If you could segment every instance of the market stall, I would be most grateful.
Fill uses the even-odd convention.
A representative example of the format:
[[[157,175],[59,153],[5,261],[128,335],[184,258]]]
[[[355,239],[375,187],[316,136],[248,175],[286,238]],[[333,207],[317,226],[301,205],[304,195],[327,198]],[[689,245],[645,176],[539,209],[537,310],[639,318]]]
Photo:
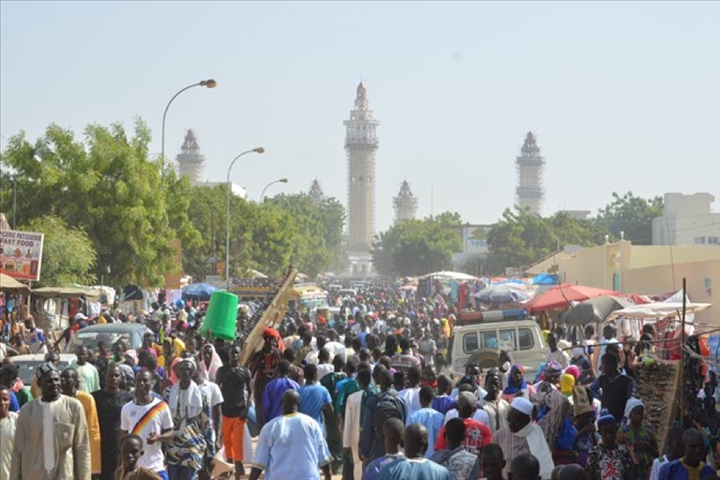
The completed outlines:
[[[74,287],[44,287],[32,290],[31,301],[31,310],[38,326],[49,332],[54,330],[63,329],[68,326],[68,319],[81,312],[87,315],[89,310],[88,302],[99,302],[102,292],[98,289]]]

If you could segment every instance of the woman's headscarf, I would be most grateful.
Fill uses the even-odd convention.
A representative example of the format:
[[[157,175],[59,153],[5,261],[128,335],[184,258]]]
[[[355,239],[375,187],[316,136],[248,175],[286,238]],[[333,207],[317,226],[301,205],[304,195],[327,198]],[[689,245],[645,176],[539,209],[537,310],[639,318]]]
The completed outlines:
[[[278,348],[281,352],[284,352],[285,346],[281,337],[278,331],[269,327],[264,330],[263,335],[263,339],[268,338],[275,338],[277,342]]]
[[[174,385],[179,381],[179,378],[176,373],[175,368],[180,362],[184,360],[182,357],[176,357],[172,362],[169,371],[169,379],[171,384]]]
[[[207,381],[215,382],[217,370],[223,365],[222,361],[220,358],[213,345],[208,343],[203,346],[201,350],[200,369],[200,376]],[[209,347],[212,351],[212,356],[209,368],[206,364],[204,357],[204,350]]]
[[[576,365],[572,365],[566,368],[564,373],[570,375],[574,378],[576,382],[580,376],[580,370]]]
[[[441,321],[442,329],[443,333],[446,338],[449,338],[451,331],[448,319],[442,317]]]
[[[575,378],[572,374],[566,373],[561,376],[560,383],[560,390],[562,394],[568,397],[572,395],[574,384],[575,386]]]
[[[625,419],[629,420],[630,415],[634,409],[640,407],[644,407],[644,403],[638,398],[632,397],[626,403],[624,414]]]
[[[527,389],[527,386],[524,377],[525,376],[521,377],[521,382],[519,386],[515,385],[514,380],[514,371],[519,371],[523,376],[525,371],[523,365],[516,364],[511,367],[508,382],[508,386],[503,390],[503,394],[510,395],[514,395],[522,391]]]

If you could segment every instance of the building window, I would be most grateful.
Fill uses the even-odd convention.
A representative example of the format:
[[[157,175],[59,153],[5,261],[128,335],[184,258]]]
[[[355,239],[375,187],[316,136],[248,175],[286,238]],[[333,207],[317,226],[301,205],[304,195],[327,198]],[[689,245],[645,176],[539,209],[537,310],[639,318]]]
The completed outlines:
[[[707,238],[707,243],[710,244],[720,244],[720,237],[716,236],[710,236],[708,237]]]
[[[706,242],[706,238],[703,236],[699,237],[695,237],[694,239],[694,243],[697,244],[705,244]]]

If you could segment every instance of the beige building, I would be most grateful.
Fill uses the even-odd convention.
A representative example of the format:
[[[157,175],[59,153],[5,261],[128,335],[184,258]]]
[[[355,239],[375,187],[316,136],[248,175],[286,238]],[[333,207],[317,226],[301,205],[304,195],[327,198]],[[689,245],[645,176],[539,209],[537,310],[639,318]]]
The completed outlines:
[[[664,216],[653,219],[652,226],[652,245],[720,245],[720,213],[711,211],[711,205],[715,201],[715,197],[709,193],[697,193],[690,195],[679,193],[665,193],[664,198]]]
[[[643,295],[660,295],[681,290],[683,277],[687,282],[687,292],[692,302],[713,303],[712,308],[697,314],[696,319],[700,322],[720,324],[720,246],[633,246],[628,240],[587,248],[581,248],[569,253],[560,253],[537,264],[525,272],[530,275],[536,275],[543,272],[556,271],[561,280],[567,283],[584,285],[614,290],[624,293],[635,293]]]

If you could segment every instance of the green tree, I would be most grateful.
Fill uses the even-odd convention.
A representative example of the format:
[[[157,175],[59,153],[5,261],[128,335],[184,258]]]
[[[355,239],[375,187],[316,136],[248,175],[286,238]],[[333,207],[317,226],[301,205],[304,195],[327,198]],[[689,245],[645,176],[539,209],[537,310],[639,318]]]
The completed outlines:
[[[2,156],[3,163],[18,173],[18,224],[28,224],[32,219],[53,215],[63,219],[68,225],[86,232],[97,251],[96,276],[109,268],[111,277],[118,286],[130,282],[148,286],[163,285],[163,274],[182,267],[173,263],[169,241],[175,238],[192,242],[197,240],[197,235],[184,217],[181,199],[184,183],[171,177],[167,184],[162,184],[159,172],[159,163],[149,159],[150,130],[138,118],[131,138],[119,122],[106,127],[92,123],[84,130],[84,141],[76,140],[73,132],[53,124],[47,128],[44,136],[30,143],[22,132],[11,138]]]
[[[96,253],[92,242],[86,233],[81,230],[69,227],[63,220],[55,216],[47,216],[32,220],[28,226],[20,229],[27,231],[36,232],[44,234],[43,250],[39,286],[67,286],[71,284],[80,284],[85,285],[92,284],[96,278],[92,272],[95,266],[96,258]]]
[[[242,277],[248,269],[255,269],[271,276],[278,275],[293,259],[298,250],[298,245],[303,243],[297,224],[303,217],[299,211],[295,217],[270,201],[260,204],[248,201],[231,194],[230,201],[230,273],[232,277]],[[213,188],[203,187],[195,187],[189,193],[188,219],[202,234],[199,242],[187,248],[183,248],[183,263],[185,272],[197,279],[202,279],[209,274],[215,274],[214,265],[209,260],[213,258],[220,263],[225,263],[227,218],[227,190],[223,184]]]
[[[491,270],[528,267],[558,251],[568,244],[587,246],[597,245],[603,242],[606,231],[603,227],[588,220],[575,219],[564,213],[559,213],[546,219],[516,207],[514,212],[506,208],[501,220],[493,224],[487,235]],[[492,273],[501,273],[496,271]]]
[[[595,222],[609,231],[616,240],[621,236],[620,232],[624,232],[624,238],[637,245],[652,245],[652,220],[663,215],[663,198],[659,196],[647,199],[635,196],[630,191],[621,196],[613,191],[613,201],[598,212]]]
[[[344,207],[336,200],[331,198],[325,200],[319,204],[315,204],[307,194],[286,195],[282,194],[266,200],[265,204],[277,208],[286,213],[294,224],[297,230],[292,258],[292,262],[301,272],[313,276],[330,268],[334,268],[344,263],[343,227],[345,216]]]
[[[407,275],[419,275],[446,268],[451,264],[451,257],[453,252],[458,252],[462,247],[462,240],[455,230],[446,228],[437,218],[415,219],[400,222],[378,236],[374,244],[372,255],[375,267],[380,274],[388,276]]]

